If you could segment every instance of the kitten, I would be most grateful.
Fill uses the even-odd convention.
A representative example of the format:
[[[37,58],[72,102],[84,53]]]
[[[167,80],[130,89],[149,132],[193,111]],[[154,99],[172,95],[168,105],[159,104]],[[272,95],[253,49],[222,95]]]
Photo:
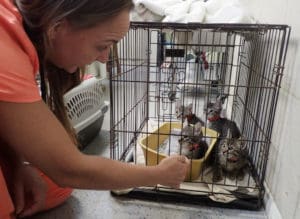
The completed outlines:
[[[202,128],[202,126],[200,122],[199,122],[194,125],[189,124],[183,127],[182,132],[182,136],[178,141],[181,146],[181,154],[184,155],[190,159],[199,159],[203,158],[208,148],[208,145],[205,140],[202,140],[203,136],[201,128]]]
[[[219,95],[215,103],[209,102],[206,106],[207,108],[203,110],[206,112],[208,121],[208,127],[213,130],[218,131],[219,135],[218,139],[212,151],[210,161],[213,165],[213,181],[220,181],[223,177],[223,170],[229,170],[226,172],[232,172],[236,171],[235,165],[239,166],[237,165],[243,164],[243,155],[240,160],[238,155],[237,150],[232,151],[231,149],[226,151],[223,147],[226,147],[227,142],[227,149],[232,148],[228,145],[234,145],[237,149],[239,144],[241,147],[241,135],[240,131],[235,122],[230,120],[226,118],[221,118],[222,105],[227,97],[227,95]],[[230,150],[229,160],[227,160],[227,156]],[[234,151],[235,156],[231,155],[233,151]]]
[[[219,134],[219,138],[224,138],[227,134],[229,129],[232,134],[233,139],[234,138],[238,138],[241,136],[240,131],[235,122],[230,120],[226,118],[221,118],[222,105],[227,97],[227,95],[219,95],[215,103],[211,103],[211,102],[207,104],[207,108],[205,109],[204,110],[207,115],[208,125],[209,128],[218,132]]]
[[[224,172],[231,180],[236,178],[240,180],[244,177],[246,170],[249,165],[248,154],[245,146],[245,142],[243,141],[242,137],[238,138],[232,138],[230,130],[229,129],[226,138],[220,140],[219,144],[217,145],[218,149],[217,160],[216,166],[214,168],[213,181],[218,181],[223,179]]]
[[[186,106],[182,105],[178,102],[176,104],[176,115],[177,119],[180,119],[184,121],[182,121],[183,123],[186,118],[189,125],[190,124],[196,125],[195,124],[199,122],[200,122],[203,127],[205,125],[204,121],[203,121],[198,117],[194,114],[193,115],[192,110],[193,106],[192,103],[191,103]]]

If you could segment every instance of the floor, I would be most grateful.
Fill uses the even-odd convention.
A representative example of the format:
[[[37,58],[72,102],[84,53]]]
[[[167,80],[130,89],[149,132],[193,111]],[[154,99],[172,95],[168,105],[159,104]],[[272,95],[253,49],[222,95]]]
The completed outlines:
[[[34,219],[80,219],[109,218],[136,219],[157,218],[161,219],[166,218],[178,219],[185,218],[192,218],[215,219],[219,218],[226,219],[238,218],[239,219],[263,219],[267,218],[265,214],[264,210],[258,211],[245,211],[230,209],[226,209],[211,207],[177,204],[172,204],[137,200],[126,198],[115,197],[110,194],[110,191],[77,190],[76,190],[75,190],[69,200],[61,206],[46,212],[41,213],[31,218]],[[102,129],[98,136],[85,148],[84,152],[88,154],[98,154],[102,156],[109,157],[109,116],[107,112],[105,117]]]

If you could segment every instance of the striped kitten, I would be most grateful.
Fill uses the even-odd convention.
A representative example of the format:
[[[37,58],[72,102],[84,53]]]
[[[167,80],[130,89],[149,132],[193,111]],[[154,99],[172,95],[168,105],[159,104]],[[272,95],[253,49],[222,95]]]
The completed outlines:
[[[181,154],[186,156],[190,159],[199,159],[203,158],[208,148],[208,145],[204,139],[203,141],[203,136],[202,129],[201,131],[202,126],[200,122],[199,122],[194,125],[189,124],[183,127],[182,132],[182,136],[178,141],[181,146]]]
[[[203,127],[205,125],[204,121],[203,121],[192,112],[193,105],[191,103],[185,106],[177,102],[176,105],[176,115],[177,119],[181,119],[184,123],[185,119],[187,119],[188,124],[192,124],[194,125],[199,122],[200,122]]]
[[[226,138],[220,140],[219,144],[217,146],[217,161],[214,171],[213,180],[216,181],[223,179],[224,172],[231,180],[236,178],[240,180],[244,177],[246,170],[249,166],[248,154],[245,146],[245,142],[242,137],[236,138],[232,138],[230,130],[229,129]]]

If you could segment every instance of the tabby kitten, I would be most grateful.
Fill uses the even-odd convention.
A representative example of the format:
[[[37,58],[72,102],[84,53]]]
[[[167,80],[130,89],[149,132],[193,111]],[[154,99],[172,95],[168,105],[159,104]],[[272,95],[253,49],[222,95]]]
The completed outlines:
[[[203,111],[207,114],[208,126],[209,128],[218,132],[220,138],[224,138],[227,134],[229,129],[232,134],[232,138],[239,138],[241,135],[239,129],[234,121],[232,121],[226,118],[221,118],[222,105],[227,97],[227,95],[221,95],[219,96],[218,96],[216,101],[215,103],[211,103],[211,102],[207,104],[207,108]]]
[[[249,166],[248,154],[245,145],[245,141],[243,141],[242,137],[236,138],[232,138],[230,130],[229,129],[226,138],[220,140],[219,144],[217,145],[218,149],[217,158],[217,166],[215,166],[213,177],[213,181],[218,181],[223,179],[224,172],[231,180],[236,178],[239,180],[243,179],[246,172],[247,167]]]
[[[181,146],[181,154],[184,155],[190,159],[199,159],[203,158],[208,148],[208,145],[204,139],[203,141],[203,136],[202,129],[201,131],[202,126],[200,122],[199,122],[194,125],[189,124],[183,127],[182,132],[182,136],[178,141]]]
[[[199,122],[200,122],[203,127],[205,125],[204,121],[203,121],[198,117],[194,114],[193,115],[192,110],[193,106],[192,103],[191,103],[186,106],[182,105],[178,102],[176,104],[176,117],[183,120],[183,122],[187,119],[188,124],[192,124],[194,125]]]
[[[230,176],[239,175],[235,173],[240,171],[237,170],[242,170],[244,165],[246,161],[244,155],[244,150],[240,150],[242,147],[241,133],[235,122],[230,120],[226,118],[221,118],[222,105],[227,97],[227,95],[219,95],[217,98],[215,103],[210,102],[204,110],[207,115],[208,123],[209,128],[218,132],[219,136],[211,155],[210,162],[212,162],[213,168],[213,181],[220,181],[223,177],[223,170],[227,173],[231,173]]]

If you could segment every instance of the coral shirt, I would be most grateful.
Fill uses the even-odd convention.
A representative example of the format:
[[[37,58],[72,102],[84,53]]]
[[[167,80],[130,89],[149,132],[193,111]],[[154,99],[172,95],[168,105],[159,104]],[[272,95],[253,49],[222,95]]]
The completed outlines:
[[[0,101],[24,103],[37,101],[41,99],[38,87],[36,83],[35,78],[39,68],[39,65],[37,53],[33,45],[24,30],[22,23],[22,18],[16,7],[12,3],[10,0],[0,0]]]
[[[23,103],[27,103],[37,101],[41,99],[38,87],[36,83],[35,78],[39,68],[37,53],[34,47],[25,32],[22,23],[22,17],[10,0],[0,0],[0,101]],[[11,199],[8,193],[4,178],[0,167],[0,218],[10,218],[14,210],[14,207]]]

